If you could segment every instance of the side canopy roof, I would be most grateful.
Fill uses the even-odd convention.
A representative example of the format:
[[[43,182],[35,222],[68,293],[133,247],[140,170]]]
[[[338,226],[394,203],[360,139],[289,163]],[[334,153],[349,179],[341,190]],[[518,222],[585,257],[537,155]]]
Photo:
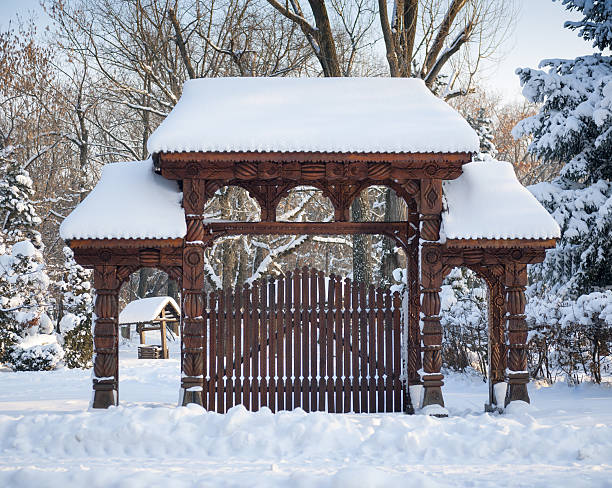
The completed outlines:
[[[64,240],[81,239],[172,239],[185,237],[186,229],[184,212],[181,206],[182,195],[176,182],[168,180],[154,173],[151,159],[144,161],[115,163],[105,165],[100,180],[89,194],[64,220],[60,227],[60,235]]]
[[[150,153],[169,152],[303,152],[356,153],[466,153],[479,151],[478,136],[465,120],[445,102],[432,94],[422,80],[395,78],[204,78],[186,81],[180,101],[149,139],[147,147]]]
[[[443,182],[443,190],[445,206],[442,216],[441,234],[448,239],[531,239],[544,240],[560,238],[560,228],[554,219],[529,191],[518,181],[512,164],[489,159],[485,161],[472,162],[462,166],[463,173],[458,179]]]

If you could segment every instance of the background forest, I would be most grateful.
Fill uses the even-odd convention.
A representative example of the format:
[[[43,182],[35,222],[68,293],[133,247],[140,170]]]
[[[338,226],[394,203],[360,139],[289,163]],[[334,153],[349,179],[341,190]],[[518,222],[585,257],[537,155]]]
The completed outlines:
[[[105,163],[147,159],[146,139],[178,101],[187,78],[238,76],[380,76],[417,77],[465,116],[481,137],[481,153],[474,157],[494,163],[491,158],[512,162],[519,178],[555,216],[565,235],[543,264],[532,268],[529,293],[530,365],[532,375],[551,380],[561,375],[577,383],[585,378],[600,381],[609,364],[612,323],[612,274],[610,270],[612,110],[612,60],[603,54],[612,41],[611,13],[603,2],[562,1],[566,8],[583,13],[584,21],[568,25],[599,52],[573,60],[551,60],[541,70],[520,69],[526,101],[508,104],[500,94],[484,90],[479,82],[482,59],[495,55],[513,27],[517,4],[502,0],[308,0],[42,0],[50,21],[44,32],[38,32],[35,19],[17,18],[0,35],[0,206],[2,229],[0,248],[0,359],[14,369],[52,369],[63,363],[71,367],[88,367],[91,357],[91,290],[87,272],[77,265],[59,237],[58,225],[94,186]],[[235,236],[221,239],[207,252],[205,265],[209,289],[232,287],[307,266],[377,285],[402,287],[405,258],[390,240],[376,236]],[[486,377],[486,285],[467,269],[455,269],[447,279],[443,295],[446,366],[463,371],[473,367]],[[333,218],[332,204],[315,188],[295,188],[279,205],[278,220],[323,221]],[[406,209],[391,189],[374,187],[364,191],[352,206],[352,220],[396,221],[406,217]],[[259,208],[243,189],[226,186],[206,206],[210,219],[258,220]],[[160,295],[178,296],[177,285],[162,272],[143,268],[122,288],[122,305],[137,298]],[[58,341],[41,341],[37,338],[54,335]]]

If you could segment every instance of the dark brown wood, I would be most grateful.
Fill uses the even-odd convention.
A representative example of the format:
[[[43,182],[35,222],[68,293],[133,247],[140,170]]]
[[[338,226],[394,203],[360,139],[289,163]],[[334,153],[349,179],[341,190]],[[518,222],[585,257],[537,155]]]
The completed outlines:
[[[253,309],[252,292],[251,288],[247,285],[243,288],[244,322],[242,334],[244,338],[243,357],[243,368],[244,374],[242,403],[247,409],[251,408],[252,393],[251,384],[251,370],[253,347],[252,337],[253,325]]]
[[[237,287],[235,295],[235,307],[234,340],[235,344],[234,351],[234,361],[233,359],[235,373],[234,388],[235,397],[234,401],[234,405],[239,405],[243,404],[242,397],[242,361],[243,355],[242,348],[243,334],[244,328],[243,321],[245,316],[245,312],[242,301],[243,297],[243,290]]]
[[[207,408],[211,411],[216,411],[216,392],[219,387],[219,376],[217,368],[218,361],[217,356],[218,332],[217,334],[218,308],[218,300],[217,293],[214,292],[209,295],[210,308],[209,313],[209,377],[208,400]]]
[[[269,375],[268,386],[269,397],[268,406],[274,413],[276,410],[276,329],[276,324],[277,320],[276,315],[276,281],[270,280],[268,286],[268,292],[269,306],[268,321],[269,325],[268,330],[269,339],[268,364],[268,371]]]
[[[352,387],[353,394],[352,398],[353,404],[353,410],[356,414],[361,412],[361,408],[359,384],[354,375],[359,369],[359,316],[358,312],[359,306],[359,287],[357,283],[355,283],[351,291],[351,322],[350,326],[351,334],[351,339],[349,351],[347,351],[350,355],[351,361],[350,370],[353,376]],[[350,376],[345,369],[345,376]]]
[[[401,369],[401,299],[399,293],[396,291],[393,296],[393,331],[392,335],[393,343],[393,399],[394,397],[393,412],[401,411],[402,387],[399,377]]]
[[[366,412],[368,411],[368,387],[367,376],[368,372],[367,347],[368,329],[366,303],[366,287],[364,282],[360,282],[358,291],[359,299],[359,347],[358,347],[360,362],[360,368],[358,374],[356,375],[356,371],[353,371],[353,377],[358,376],[360,378],[359,382],[361,411]]]
[[[393,386],[392,380],[393,370],[392,366],[393,362],[392,335],[393,327],[391,291],[387,289],[384,296],[385,302],[384,308],[385,320],[384,328],[385,330],[385,412],[392,412],[392,384]]]
[[[260,405],[263,407],[268,405],[268,361],[269,339],[269,318],[268,314],[269,310],[268,303],[268,288],[265,280],[261,282],[260,295],[260,305],[259,309],[260,313],[260,325],[258,343],[260,354],[260,370],[261,374],[260,387]]]
[[[301,308],[301,315],[302,337],[301,341],[302,349],[302,368],[301,372],[302,380],[302,401],[301,406],[306,412],[310,412],[310,400],[309,350],[309,325],[310,314],[308,307],[310,303],[309,296],[309,277],[308,268],[304,267],[301,274],[302,278],[301,289],[302,293]]]
[[[301,352],[302,348],[301,339],[302,335],[301,298],[301,287],[300,270],[296,269],[293,275],[293,290],[294,312],[293,329],[294,327],[294,343],[293,347],[294,363],[294,381],[293,379],[294,387],[293,407],[295,408],[303,406],[301,399]]]
[[[319,347],[318,342],[318,330],[317,303],[318,305],[317,294],[318,289],[317,282],[317,272],[313,268],[310,272],[310,301],[309,305],[310,309],[309,319],[310,323],[310,364],[309,377],[311,378],[310,401],[311,411],[318,411],[318,394],[319,386],[317,378],[318,374],[318,359],[317,352]],[[324,298],[319,301],[323,302]]]
[[[225,362],[226,368],[225,373],[226,381],[225,388],[226,396],[225,401],[227,411],[234,405],[233,401],[234,387],[234,354],[233,354],[235,334],[235,324],[236,310],[234,307],[234,294],[232,290],[226,290],[226,296],[225,300],[226,310],[225,314],[226,316],[226,326],[224,339],[225,341],[225,349],[226,353]]]
[[[368,401],[369,407],[368,412],[376,412],[376,345],[375,309],[376,304],[375,295],[375,289],[373,284],[370,284],[368,291],[368,315],[366,325],[368,332],[368,376],[369,396]]]
[[[285,318],[284,325],[286,338],[285,359],[285,367],[287,379],[286,382],[286,399],[285,406],[287,410],[293,410],[293,395],[294,387],[292,377],[293,379],[293,360],[294,354],[293,350],[294,322],[294,314],[291,310],[291,306],[295,307],[295,301],[293,297],[293,277],[291,273],[289,273],[286,278],[286,285],[285,302],[287,306],[284,314]]]
[[[383,295],[384,291],[381,287],[376,290],[376,339],[377,345],[376,349],[377,375],[377,412],[385,412],[384,390],[385,358],[384,354],[385,350],[384,341],[384,324]]]
[[[224,395],[225,391],[225,367],[226,353],[225,344],[226,332],[225,330],[227,325],[226,318],[226,309],[225,304],[226,298],[225,294],[222,290],[219,294],[217,330],[217,392],[217,411],[220,413],[225,413],[225,399]]]
[[[326,360],[323,364],[324,372],[326,376],[327,396],[327,411],[331,413],[336,412],[336,389],[338,385],[335,376],[334,366],[335,338],[338,333],[338,321],[335,320],[337,295],[335,290],[337,286],[336,277],[333,273],[329,278],[328,284],[326,310],[325,318],[326,344]]]
[[[277,372],[278,376],[277,387],[277,407],[278,411],[285,410],[285,350],[287,338],[286,306],[285,297],[285,292],[286,286],[285,279],[281,278],[277,285],[277,322],[277,344],[276,348],[277,352]]]
[[[260,283],[256,280],[253,284],[252,293],[252,316],[250,336],[251,342],[252,379],[251,384],[251,407],[253,411],[259,410],[260,402],[259,367],[260,353],[260,343],[259,339],[260,335],[260,314],[259,309],[260,305],[259,292]]]
[[[328,335],[328,328],[327,319],[331,307],[328,300],[326,303],[325,276],[320,270],[317,275],[318,291],[318,315],[317,319],[318,325],[318,330],[317,341],[319,345],[319,372],[320,378],[318,386],[319,391],[318,406],[318,411],[326,411],[326,398],[329,397],[330,390],[328,389],[327,372],[327,363],[331,361],[327,355]]]
[[[350,279],[344,278],[343,305],[342,315],[344,319],[343,326],[343,334],[341,350],[342,354],[343,398],[343,408],[342,412],[351,412],[351,406],[352,390],[350,381],[351,361],[351,318],[352,284]]]

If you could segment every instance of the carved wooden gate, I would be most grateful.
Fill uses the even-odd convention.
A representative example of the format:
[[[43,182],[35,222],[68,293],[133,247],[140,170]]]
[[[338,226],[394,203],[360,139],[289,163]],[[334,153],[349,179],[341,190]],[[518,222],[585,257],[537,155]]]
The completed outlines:
[[[316,270],[304,268],[275,281],[257,281],[250,287],[207,294],[205,316],[205,361],[207,373],[204,379],[203,403],[206,409],[223,413],[234,405],[241,404],[252,411],[267,406],[273,411],[301,408],[307,411],[350,412],[402,412],[404,402],[402,384],[400,380],[401,360],[401,301],[397,292],[393,294],[387,289],[377,289],[334,276],[326,277]]]

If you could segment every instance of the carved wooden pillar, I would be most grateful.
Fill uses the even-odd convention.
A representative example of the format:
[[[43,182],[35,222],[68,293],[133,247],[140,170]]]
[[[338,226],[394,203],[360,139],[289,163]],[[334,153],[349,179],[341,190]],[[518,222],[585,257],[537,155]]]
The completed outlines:
[[[422,317],[423,368],[424,372],[423,377],[424,392],[423,407],[436,404],[445,407],[441,388],[443,384],[443,376],[440,372],[442,364],[441,350],[442,346],[442,328],[440,322],[440,294],[443,277],[443,268],[441,252],[438,244],[424,243],[422,247],[421,268],[421,294],[422,300],[421,307]]]
[[[93,379],[93,393],[92,408],[107,408],[112,405],[118,405],[118,295],[121,282],[117,276],[117,266],[94,266],[95,308]]]
[[[505,326],[505,289],[503,283],[503,268],[500,266],[495,266],[502,269],[494,269],[490,279],[487,280],[489,288],[489,298],[488,302],[489,318],[489,340],[488,344],[489,362],[489,402],[485,407],[485,411],[494,411],[502,407],[504,402],[504,398],[497,398],[497,395],[503,394],[498,390],[497,385],[505,381],[506,358],[505,356],[506,352],[504,336]]]
[[[508,405],[511,401],[520,400],[530,403],[527,388],[529,378],[527,367],[526,344],[528,331],[524,313],[526,304],[525,291],[527,283],[527,273],[526,264],[516,263],[505,264],[505,278],[506,296],[508,355],[507,361],[508,373],[508,388],[504,405]]]
[[[428,241],[438,241],[441,221],[442,201],[442,180],[436,179],[422,179],[420,187],[420,218],[421,222],[420,235],[421,239]]]
[[[185,212],[187,227],[187,232],[183,251],[182,300],[181,306],[183,327],[181,364],[182,370],[180,404],[196,403],[203,406],[204,356],[204,325],[203,315],[204,301],[203,297],[204,283],[204,257],[205,239],[203,221],[203,211],[205,199],[205,181],[197,179],[188,179],[183,181],[183,205]]]
[[[409,392],[411,386],[421,385],[421,379],[418,371],[422,368],[421,349],[420,320],[420,313],[421,305],[420,301],[419,250],[419,215],[413,202],[408,208],[408,221],[416,233],[414,237],[407,247],[407,273],[408,311],[407,370],[407,390],[406,413],[414,413],[414,407],[419,407],[420,400],[416,398],[412,399]]]

